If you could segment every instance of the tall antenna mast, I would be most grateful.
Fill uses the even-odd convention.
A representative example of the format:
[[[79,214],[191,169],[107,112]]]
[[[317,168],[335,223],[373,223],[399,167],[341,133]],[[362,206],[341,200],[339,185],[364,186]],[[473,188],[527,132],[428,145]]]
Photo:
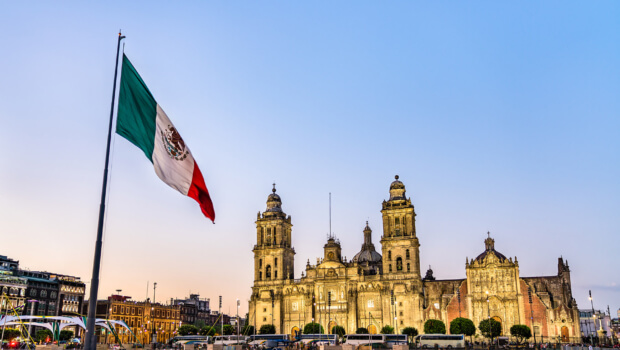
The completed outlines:
[[[330,238],[332,235],[331,218],[331,191],[329,194],[329,232]]]

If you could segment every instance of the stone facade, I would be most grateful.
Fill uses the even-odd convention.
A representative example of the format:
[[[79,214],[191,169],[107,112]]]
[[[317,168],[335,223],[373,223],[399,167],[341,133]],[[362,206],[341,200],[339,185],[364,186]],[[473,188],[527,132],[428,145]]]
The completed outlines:
[[[508,258],[494,249],[495,241],[489,236],[485,239],[485,251],[474,259],[466,259],[465,267],[466,279],[436,281],[430,268],[423,279],[420,270],[419,249],[420,245],[415,225],[416,214],[411,199],[405,196],[405,185],[397,178],[390,186],[389,199],[382,204],[382,219],[381,254],[375,251],[368,222],[364,230],[364,241],[361,251],[351,260],[342,259],[340,242],[331,235],[324,246],[324,256],[313,265],[308,261],[300,279],[294,279],[294,249],[291,243],[292,226],[290,217],[283,212],[281,199],[274,188],[267,201],[267,210],[257,216],[257,243],[254,247],[255,274],[249,306],[249,323],[258,329],[265,324],[274,324],[278,333],[293,333],[313,321],[321,324],[328,333],[335,324],[344,327],[347,333],[354,333],[358,327],[364,327],[374,334],[386,325],[390,325],[398,332],[406,327],[416,327],[422,334],[424,321],[438,318],[448,325],[455,317],[467,317],[476,324],[489,317],[501,322],[503,335],[508,335],[510,326],[517,324],[532,326],[537,335],[568,342],[570,338],[580,336],[578,308],[572,296],[569,266],[561,257],[558,261],[558,275],[545,277],[520,277],[517,258]]]

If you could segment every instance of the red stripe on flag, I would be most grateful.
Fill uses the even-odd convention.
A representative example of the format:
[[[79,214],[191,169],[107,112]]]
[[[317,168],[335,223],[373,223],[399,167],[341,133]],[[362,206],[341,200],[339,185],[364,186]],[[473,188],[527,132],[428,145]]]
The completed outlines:
[[[199,204],[203,213],[206,217],[210,219],[214,222],[215,216],[213,205],[209,193],[198,165],[194,161],[194,168],[192,182],[188,191],[188,196],[196,200]]]

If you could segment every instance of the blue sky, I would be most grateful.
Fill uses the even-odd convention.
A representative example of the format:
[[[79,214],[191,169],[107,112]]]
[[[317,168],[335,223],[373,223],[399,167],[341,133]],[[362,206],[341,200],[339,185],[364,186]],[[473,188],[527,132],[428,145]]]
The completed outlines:
[[[1,48],[0,116],[1,120],[0,223],[4,254],[20,260],[23,266],[77,275],[90,282],[118,29],[126,35],[124,50],[193,151],[212,195],[217,216],[215,225],[204,219],[195,203],[162,184],[141,152],[119,136],[114,139],[100,297],[119,289],[137,299],[145,298],[147,281],[157,281],[159,300],[195,292],[214,300],[223,293],[225,306],[234,311],[235,299],[248,300],[251,286],[256,213],[262,209],[275,181],[286,212],[292,216],[297,278],[306,264],[320,256],[329,229],[328,192],[332,193],[332,227],[349,259],[361,248],[364,221],[369,220],[376,246],[380,238],[380,208],[395,174],[399,174],[416,207],[422,271],[431,265],[437,278],[465,278],[464,260],[481,254],[487,230],[496,240],[496,249],[508,256],[518,256],[521,276],[556,275],[558,257],[563,256],[571,265],[574,296],[581,308],[588,308],[587,290],[592,289],[596,308],[620,309],[620,281],[615,262],[620,244],[618,211],[620,207],[620,98],[620,5],[616,2],[354,2],[100,2],[2,2]]]

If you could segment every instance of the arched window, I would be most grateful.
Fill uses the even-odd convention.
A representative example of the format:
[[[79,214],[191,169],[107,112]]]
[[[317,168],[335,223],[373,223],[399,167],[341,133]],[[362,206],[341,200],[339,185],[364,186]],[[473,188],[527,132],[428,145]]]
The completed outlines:
[[[409,260],[410,258],[410,253],[408,248],[406,251],[406,259]]]
[[[399,218],[395,218],[395,225],[400,225],[400,219]]]
[[[276,269],[275,271],[274,277],[276,280],[278,276],[278,272]]]
[[[266,267],[266,279],[270,279],[271,277],[271,267],[272,266],[268,265]]]
[[[407,263],[407,272],[410,272],[410,263]]]
[[[397,257],[396,262],[396,267],[397,271],[402,271],[403,267],[402,263],[402,259],[401,257]]]
[[[391,252],[392,251],[388,251],[388,260],[391,260],[392,259]]]
[[[390,263],[389,268],[389,272],[392,272],[392,266]]]
[[[277,269],[278,265],[278,258],[275,258],[275,266]]]
[[[259,259],[259,268],[262,268],[262,259]]]
[[[266,244],[268,245],[271,244],[271,228],[267,228]]]

